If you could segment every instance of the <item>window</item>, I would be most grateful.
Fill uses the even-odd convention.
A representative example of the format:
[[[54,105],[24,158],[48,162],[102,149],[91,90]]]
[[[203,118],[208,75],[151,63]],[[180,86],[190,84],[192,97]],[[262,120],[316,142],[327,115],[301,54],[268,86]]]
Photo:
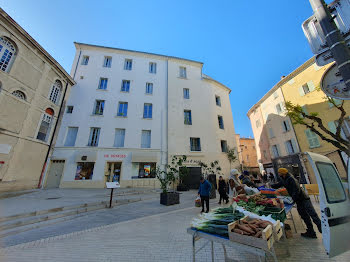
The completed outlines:
[[[61,82],[58,80],[56,80],[53,86],[52,86],[49,98],[49,100],[56,104],[58,104],[60,96],[60,94],[62,86]]]
[[[315,90],[315,87],[313,81],[310,81],[300,87],[299,88],[299,92],[301,96],[305,96],[304,95],[309,93]]]
[[[47,142],[49,135],[51,127],[53,112],[51,113],[44,113],[42,118],[41,122],[37,136],[37,140],[38,139],[42,141]]]
[[[157,64],[154,62],[150,62],[149,65],[149,73],[157,74],[156,73],[156,68]]]
[[[257,120],[256,122],[256,126],[258,129],[261,125],[261,124],[260,120]]]
[[[221,106],[221,100],[219,96],[215,96],[216,104],[217,106]]]
[[[124,70],[132,70],[132,59],[125,59],[124,66]]]
[[[98,145],[100,133],[100,128],[95,127],[91,127],[93,128],[90,128],[90,134],[89,138],[88,145],[89,146],[97,147]]]
[[[221,140],[221,148],[222,152],[227,152],[228,150],[227,145],[227,141],[223,140]]]
[[[142,130],[141,141],[141,148],[151,148],[151,130]]]
[[[277,104],[276,107],[277,114],[278,114],[282,113],[282,109],[280,104]]]
[[[67,108],[66,113],[72,114],[71,113],[73,112],[74,106],[67,106]]]
[[[152,118],[152,104],[146,103],[145,102],[144,107],[143,118]]]
[[[192,123],[191,110],[184,110],[184,124],[187,125],[192,125]]]
[[[269,128],[269,134],[270,138],[274,138],[274,136],[275,138],[274,133],[272,128]]]
[[[290,127],[289,122],[288,120],[284,120],[282,123],[283,131],[286,132],[290,131]]]
[[[305,132],[309,145],[310,148],[313,148],[320,147],[320,142],[319,144],[318,136],[313,132],[309,129],[305,130]]]
[[[91,180],[93,176],[94,164],[96,163],[92,162],[78,162],[77,165],[77,167],[75,175],[75,180]]]
[[[17,91],[13,91],[12,94],[13,95],[23,100],[26,100],[26,96],[25,95],[22,91],[16,90]]]
[[[224,124],[222,116],[218,116],[218,121],[219,127],[220,129],[224,129]]]
[[[93,114],[98,115],[103,115],[105,101],[103,100],[96,100]]]
[[[321,178],[324,190],[326,195],[327,201],[329,203],[335,203],[344,202],[346,199],[346,193],[344,192],[344,188],[334,167],[334,166],[329,163],[320,162],[316,162],[316,165]]]
[[[246,155],[246,160],[249,161],[249,155]]]
[[[119,102],[118,109],[118,111],[117,116],[127,117],[128,103],[129,102]]]
[[[156,176],[156,163],[139,163],[139,171],[138,178],[155,178]]]
[[[109,78],[100,78],[100,80],[99,84],[98,89],[105,90],[107,89],[108,79]]]
[[[128,80],[122,80],[122,84],[121,91],[124,92],[129,92],[130,86],[130,81]]]
[[[272,147],[272,151],[275,158],[279,157],[280,155],[279,150],[279,146],[277,145],[273,145]]]
[[[65,146],[71,146],[71,147],[75,146],[76,139],[78,131],[78,127],[68,127],[68,129],[65,142],[64,145]]]
[[[183,88],[183,95],[184,99],[190,99],[190,92],[188,88]]]
[[[114,147],[124,147],[125,135],[125,129],[115,129],[115,134]]]
[[[278,94],[276,90],[273,94],[274,98],[274,99],[278,98]]]
[[[179,72],[179,76],[182,78],[187,78],[186,67],[181,67],[180,65]]]
[[[295,149],[293,145],[292,140],[289,140],[285,142],[286,151],[290,156],[290,154],[294,154],[296,150]]]
[[[89,56],[83,56],[83,58],[81,64],[82,65],[88,65],[89,60]]]
[[[200,138],[190,138],[190,150],[193,151],[201,151]]]
[[[9,72],[11,66],[14,60],[14,54],[16,53],[16,49],[14,44],[11,41],[4,37],[0,37],[0,70],[4,71],[5,72]]]
[[[153,94],[153,83],[146,83],[146,94]]]
[[[104,67],[110,68],[111,66],[112,61],[112,57],[106,56],[104,58],[103,68]]]

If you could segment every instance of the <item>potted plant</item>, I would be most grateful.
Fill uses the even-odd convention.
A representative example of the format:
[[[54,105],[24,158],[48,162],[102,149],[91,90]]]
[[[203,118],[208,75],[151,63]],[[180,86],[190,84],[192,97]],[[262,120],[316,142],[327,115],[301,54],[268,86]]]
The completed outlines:
[[[160,204],[166,205],[167,206],[177,204],[179,204],[179,193],[174,191],[172,191],[172,192],[168,190],[170,186],[173,182],[174,185],[176,179],[172,170],[168,171],[162,170],[158,167],[156,169],[156,176],[157,178],[160,182],[162,191],[160,194]]]
[[[171,165],[168,166],[169,170],[170,169],[173,174],[175,179],[174,184],[175,187],[175,182],[178,182],[177,189],[177,191],[188,191],[189,189],[185,183],[184,184],[184,179],[185,179],[189,172],[188,168],[185,166],[184,165],[184,161],[185,163],[187,159],[186,155],[182,155],[184,156],[173,156],[172,159]]]

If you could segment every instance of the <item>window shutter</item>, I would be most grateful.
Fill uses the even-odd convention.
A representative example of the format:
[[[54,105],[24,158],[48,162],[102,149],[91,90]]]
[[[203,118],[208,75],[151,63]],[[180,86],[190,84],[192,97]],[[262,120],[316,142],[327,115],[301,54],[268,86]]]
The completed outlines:
[[[313,82],[314,81],[309,81],[308,83],[307,81],[308,88],[309,86],[309,91],[311,92],[315,90],[315,86]]]
[[[288,132],[290,129],[289,121],[287,120],[285,120],[286,125],[287,129]]]
[[[299,152],[298,146],[294,138],[291,139],[291,140],[294,152],[295,153]]]
[[[302,109],[305,114],[308,115],[308,112],[305,104],[303,107],[302,105]]]
[[[285,147],[287,155],[289,155],[291,153],[288,146],[288,141],[287,141],[283,144],[285,144]]]
[[[272,128],[269,128],[269,133],[271,139],[272,137],[273,139],[274,135]]]
[[[276,145],[277,151],[277,155],[280,156],[280,152],[281,152],[279,144]]]
[[[334,135],[336,132],[336,127],[337,129],[335,122],[333,121],[329,122],[328,121],[328,125],[329,131],[331,131]]]
[[[300,89],[299,90],[300,96],[304,96],[305,94],[302,86],[298,88]]]

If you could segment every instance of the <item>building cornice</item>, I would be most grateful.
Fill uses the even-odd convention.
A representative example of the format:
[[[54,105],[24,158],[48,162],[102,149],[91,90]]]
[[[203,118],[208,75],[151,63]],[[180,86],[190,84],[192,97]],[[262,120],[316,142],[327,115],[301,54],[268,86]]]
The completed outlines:
[[[118,52],[127,53],[128,53],[132,55],[139,54],[143,55],[152,56],[163,59],[168,60],[176,60],[185,62],[190,63],[188,62],[196,64],[201,67],[203,66],[203,62],[196,61],[188,59],[176,57],[174,56],[170,56],[158,54],[147,52],[138,51],[125,49],[118,48],[105,46],[96,45],[83,43],[78,42],[74,42],[76,48],[78,49],[83,47],[87,47],[101,49],[113,50]]]
[[[73,79],[64,69],[44,48],[26,32],[17,22],[13,19],[1,8],[0,9],[0,13],[1,17],[9,23],[26,39],[38,50],[39,50],[44,57],[60,72],[64,75],[67,80],[71,85],[75,85],[75,81]]]
[[[252,112],[258,107],[279,88],[289,81],[302,72],[316,62],[314,57],[312,57],[296,69],[290,73],[290,74],[283,78],[278,82],[255,104],[248,110],[247,115],[249,119]]]
[[[232,90],[225,85],[214,79],[205,74],[203,74],[202,77],[203,80],[211,81],[217,84],[221,87],[225,89],[226,89],[230,94]]]

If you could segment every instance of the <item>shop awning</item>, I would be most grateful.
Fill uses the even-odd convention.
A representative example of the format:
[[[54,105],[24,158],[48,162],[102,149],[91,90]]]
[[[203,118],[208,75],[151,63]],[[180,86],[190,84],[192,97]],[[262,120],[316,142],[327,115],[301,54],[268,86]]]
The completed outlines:
[[[87,152],[77,152],[76,156],[75,157],[75,162],[96,162],[97,158],[97,152],[85,151]]]
[[[136,163],[143,162],[158,162],[158,153],[152,152],[136,152],[132,154],[132,162],[138,162]]]

